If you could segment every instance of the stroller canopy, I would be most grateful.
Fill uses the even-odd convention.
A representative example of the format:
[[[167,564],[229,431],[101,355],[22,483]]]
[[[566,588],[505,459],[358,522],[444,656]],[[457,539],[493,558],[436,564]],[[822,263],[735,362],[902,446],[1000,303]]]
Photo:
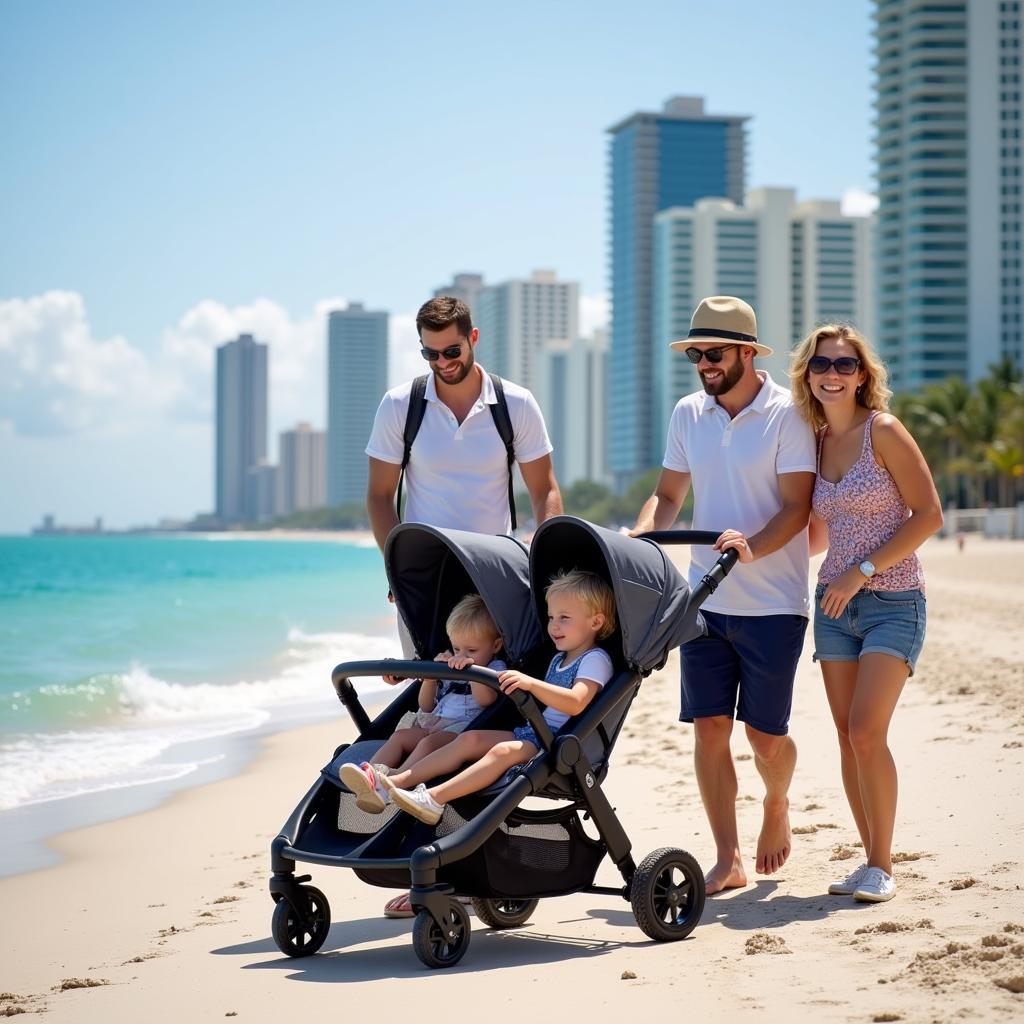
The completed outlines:
[[[645,674],[663,665],[670,649],[706,633],[703,620],[696,609],[688,610],[689,590],[686,580],[659,545],[652,541],[627,536],[570,516],[561,516],[545,521],[536,532],[530,549],[530,572],[538,612],[546,623],[545,588],[557,572],[574,568],[594,572],[609,582],[614,592],[622,658],[631,669]],[[607,646],[614,646],[614,635]]]
[[[529,558],[525,547],[512,536],[494,536],[455,530],[446,530],[416,523],[403,523],[395,527],[388,536],[384,553],[387,576],[399,611],[421,658],[430,659],[446,645],[445,621],[456,603],[467,594],[476,591],[482,598],[499,629],[508,663],[518,665],[540,643],[541,633],[530,590]]]

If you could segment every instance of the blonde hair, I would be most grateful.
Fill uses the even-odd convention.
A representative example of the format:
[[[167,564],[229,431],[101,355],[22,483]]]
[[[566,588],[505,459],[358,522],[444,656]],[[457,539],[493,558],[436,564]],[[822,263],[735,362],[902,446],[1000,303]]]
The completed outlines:
[[[866,375],[864,382],[856,391],[856,402],[865,408],[886,412],[892,392],[888,385],[887,369],[876,351],[863,335],[851,325],[843,323],[828,323],[815,328],[792,352],[789,373],[793,401],[805,420],[817,431],[827,425],[822,405],[812,392],[807,380],[809,360],[816,354],[818,342],[833,338],[846,341],[854,347],[860,360],[860,368]]]
[[[485,636],[496,639],[499,635],[499,631],[482,598],[477,594],[471,594],[464,597],[455,605],[446,621],[446,629],[450,639],[453,633]]]
[[[562,571],[553,576],[545,592],[546,599],[558,594],[568,594],[577,598],[584,604],[591,615],[604,615],[604,622],[597,635],[597,639],[602,640],[611,635],[616,627],[616,618],[613,591],[606,581],[594,573],[575,569]]]

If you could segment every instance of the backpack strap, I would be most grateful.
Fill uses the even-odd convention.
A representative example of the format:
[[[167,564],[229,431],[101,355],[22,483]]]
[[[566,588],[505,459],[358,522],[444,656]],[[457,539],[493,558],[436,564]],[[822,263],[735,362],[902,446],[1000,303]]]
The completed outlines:
[[[505,446],[507,458],[508,478],[508,499],[511,523],[511,527],[513,531],[517,528],[517,522],[513,486],[513,467],[515,463],[514,440],[514,435],[507,403],[501,378],[496,373],[489,373],[496,394],[497,402],[489,407],[497,430]]]
[[[412,386],[403,435],[404,448],[396,497],[396,511],[401,522],[402,512],[402,492],[405,471],[410,460],[412,445],[417,435],[423,420],[427,404],[426,391],[428,376],[423,375],[414,379]]]

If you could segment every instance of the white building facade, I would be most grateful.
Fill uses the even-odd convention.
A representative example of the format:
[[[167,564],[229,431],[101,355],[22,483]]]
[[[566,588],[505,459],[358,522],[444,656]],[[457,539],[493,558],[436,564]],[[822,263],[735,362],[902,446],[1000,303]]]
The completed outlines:
[[[852,323],[870,337],[874,331],[871,218],[843,216],[837,202],[820,200],[797,203],[793,188],[763,188],[751,191],[743,207],[724,199],[701,199],[694,207],[668,209],[656,216],[654,235],[654,322],[655,326],[654,421],[663,439],[677,399],[700,388],[696,369],[683,354],[667,348],[670,342],[686,337],[694,307],[706,296],[728,294],[745,299],[756,311],[759,338],[775,350],[772,357],[757,359],[778,383],[785,385],[791,347],[819,323],[836,320]]]

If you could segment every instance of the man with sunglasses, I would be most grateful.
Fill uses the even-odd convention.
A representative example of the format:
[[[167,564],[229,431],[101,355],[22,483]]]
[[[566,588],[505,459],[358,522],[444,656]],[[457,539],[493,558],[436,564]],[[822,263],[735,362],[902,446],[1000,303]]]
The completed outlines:
[[[815,439],[785,389],[777,385],[767,372],[755,369],[754,357],[772,355],[772,349],[758,341],[754,310],[745,302],[729,295],[705,298],[694,312],[688,338],[671,343],[695,365],[704,390],[680,399],[671,418],[662,471],[655,491],[642,508],[632,534],[671,528],[692,485],[694,498],[693,529],[722,531],[713,549],[693,547],[688,582],[694,587],[723,550],[736,549],[741,563],[701,608],[709,633],[681,647],[681,721],[694,721],[696,777],[716,845],[716,863],[705,879],[708,894],[747,885],[736,820],[737,779],[730,746],[734,718],[743,722],[765,790],[763,826],[757,843],[756,872],[768,875],[781,869],[792,848],[787,796],[796,761],[796,748],[788,732],[794,678],[809,615],[807,526],[815,471]]]

